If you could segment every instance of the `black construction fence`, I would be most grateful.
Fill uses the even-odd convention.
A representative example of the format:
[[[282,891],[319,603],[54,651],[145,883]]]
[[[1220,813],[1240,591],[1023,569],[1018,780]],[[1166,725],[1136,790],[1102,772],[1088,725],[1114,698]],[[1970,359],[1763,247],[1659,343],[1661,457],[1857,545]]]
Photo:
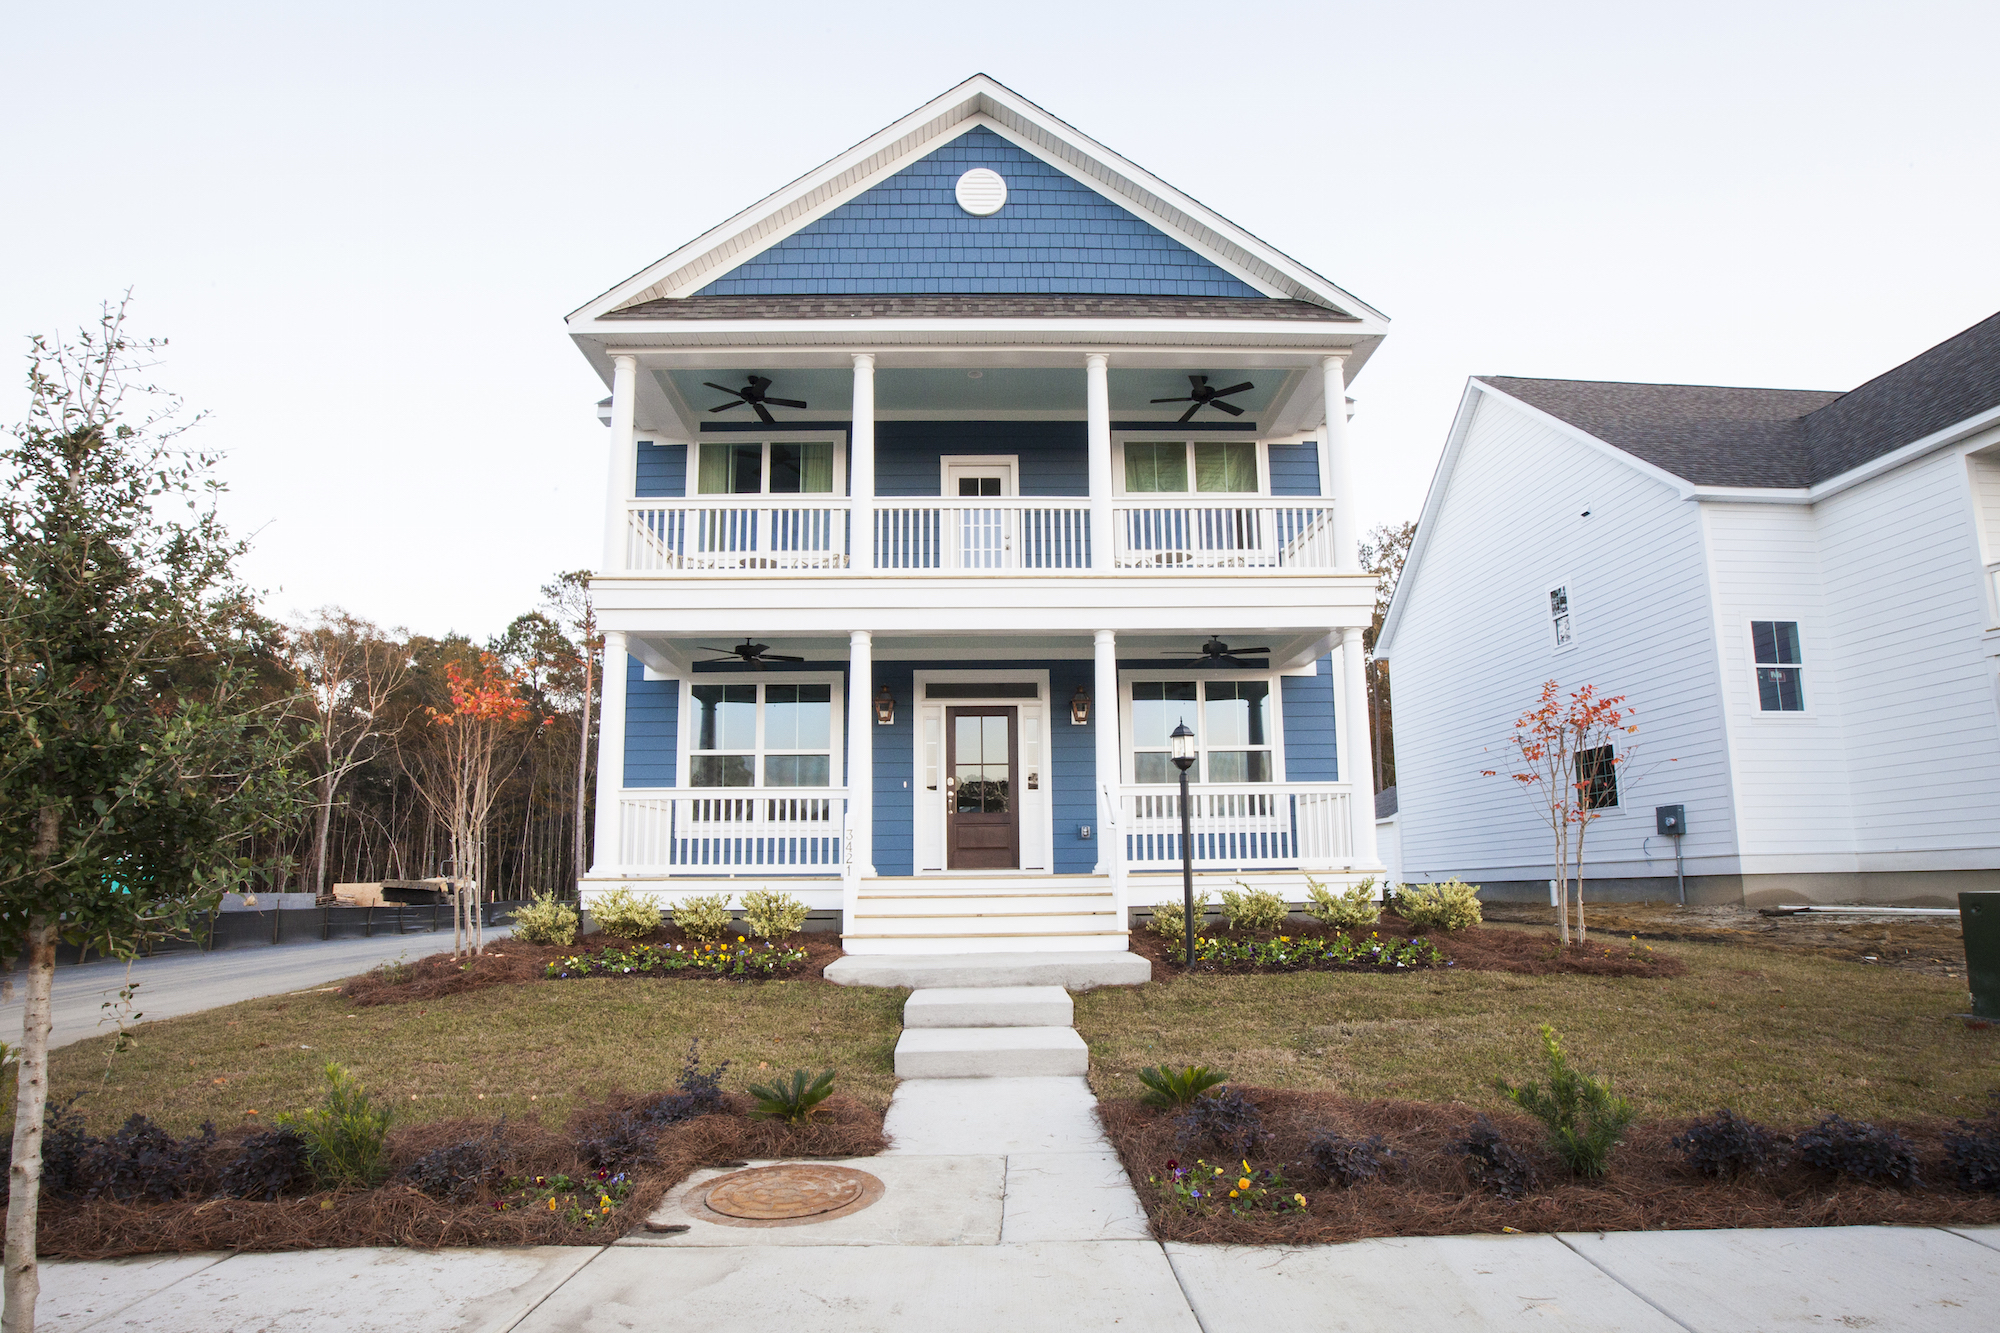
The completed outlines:
[[[144,956],[395,935],[442,935],[448,941],[453,928],[453,910],[448,902],[432,904],[391,904],[380,906],[323,905],[309,908],[217,911],[199,919],[188,935],[154,941],[143,952]],[[505,926],[530,900],[493,900],[480,905],[485,927]],[[65,944],[58,949],[58,964],[72,964],[103,957],[99,953]],[[578,934],[589,933],[593,928],[586,913]]]

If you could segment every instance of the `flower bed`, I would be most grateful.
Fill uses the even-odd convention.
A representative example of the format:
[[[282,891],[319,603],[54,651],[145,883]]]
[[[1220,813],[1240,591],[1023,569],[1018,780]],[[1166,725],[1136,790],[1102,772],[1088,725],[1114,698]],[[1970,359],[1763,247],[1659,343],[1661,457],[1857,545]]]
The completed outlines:
[[[576,979],[585,977],[664,976],[690,969],[721,976],[767,979],[801,974],[810,960],[807,950],[796,946],[751,942],[738,935],[733,942],[615,945],[592,951],[567,953],[546,963],[543,975],[551,979]]]
[[[1206,936],[1196,942],[1196,966],[1213,965],[1213,970],[1233,970],[1240,965],[1263,970],[1346,970],[1389,971],[1452,965],[1435,943],[1423,937],[1383,939],[1377,931],[1363,937],[1341,933],[1313,936],[1275,935],[1265,939]]]
[[[1643,1121],[1631,1128],[1602,1180],[1588,1181],[1569,1175],[1545,1148],[1541,1125],[1515,1114],[1493,1113],[1489,1159],[1517,1154],[1533,1176],[1510,1198],[1506,1182],[1491,1170],[1476,1184],[1481,1164],[1462,1149],[1480,1119],[1472,1106],[1356,1100],[1329,1094],[1258,1088],[1232,1089],[1256,1106],[1262,1123],[1228,1145],[1190,1140],[1178,1114],[1127,1100],[1102,1103],[1102,1119],[1160,1240],[1241,1244],[1309,1244],[1377,1237],[1482,1233],[1848,1225],[1989,1225],[2000,1223],[2000,1193],[1965,1190],[1947,1151],[1952,1120],[1897,1124],[1915,1148],[1918,1188],[1871,1185],[1816,1169],[1793,1154],[1765,1174],[1716,1180],[1700,1174],[1673,1141],[1685,1124]]]

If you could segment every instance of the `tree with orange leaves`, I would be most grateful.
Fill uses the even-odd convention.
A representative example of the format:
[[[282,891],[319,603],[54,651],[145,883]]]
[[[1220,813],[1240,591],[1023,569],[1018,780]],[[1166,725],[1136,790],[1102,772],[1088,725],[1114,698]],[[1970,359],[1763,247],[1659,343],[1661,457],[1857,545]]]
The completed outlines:
[[[1606,791],[1616,792],[1617,771],[1630,759],[1631,745],[1624,739],[1637,731],[1624,695],[1604,696],[1588,683],[1564,697],[1556,680],[1543,684],[1537,703],[1517,719],[1508,743],[1515,764],[1504,774],[1529,795],[1553,833],[1561,942],[1570,943],[1570,885],[1574,883],[1576,939],[1587,942],[1583,897],[1583,849],[1586,830],[1608,805],[1601,798]],[[1499,776],[1498,770],[1483,770],[1487,776]]]
[[[398,758],[420,796],[447,830],[455,901],[454,953],[480,953],[484,946],[479,904],[483,893],[486,822],[502,786],[524,755],[539,725],[521,694],[519,677],[507,671],[491,653],[480,652],[475,670],[452,661],[446,668],[449,707],[424,709],[425,720],[397,743]]]

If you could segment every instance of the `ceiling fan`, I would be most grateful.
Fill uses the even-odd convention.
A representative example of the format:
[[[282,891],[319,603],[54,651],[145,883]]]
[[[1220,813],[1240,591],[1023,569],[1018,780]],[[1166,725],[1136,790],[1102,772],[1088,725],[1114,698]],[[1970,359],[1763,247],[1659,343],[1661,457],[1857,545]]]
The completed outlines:
[[[747,666],[762,671],[769,662],[802,662],[806,660],[802,657],[769,653],[767,645],[754,643],[746,636],[742,644],[728,648],[718,648],[699,646],[701,651],[719,654],[719,656],[704,660],[713,662],[735,659]]]
[[[735,395],[735,400],[710,409],[711,413],[723,412],[746,404],[753,408],[760,420],[765,423],[773,423],[775,419],[767,409],[767,404],[801,409],[807,408],[808,404],[802,401],[768,397],[766,393],[773,381],[768,378],[752,374],[747,377],[748,383],[739,389],[704,381],[704,386]]]
[[[1193,404],[1178,420],[1186,423],[1204,406],[1212,406],[1233,416],[1243,416],[1244,409],[1221,400],[1226,396],[1253,389],[1255,383],[1245,382],[1226,388],[1214,388],[1209,385],[1207,375],[1190,375],[1191,394],[1186,396],[1152,399],[1152,404],[1189,401]]]
[[[1239,648],[1233,649],[1217,637],[1212,635],[1201,647],[1199,661],[1190,660],[1190,665],[1207,667],[1248,666],[1252,664],[1243,660],[1247,656],[1266,655],[1271,651],[1269,647]],[[1168,649],[1164,655],[1173,656],[1184,656]]]

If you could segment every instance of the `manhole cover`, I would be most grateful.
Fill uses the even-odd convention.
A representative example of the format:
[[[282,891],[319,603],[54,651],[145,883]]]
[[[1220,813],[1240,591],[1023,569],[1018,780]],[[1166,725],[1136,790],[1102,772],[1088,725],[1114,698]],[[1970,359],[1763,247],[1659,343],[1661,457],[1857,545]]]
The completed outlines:
[[[704,1201],[707,1208],[726,1217],[755,1222],[765,1222],[812,1218],[859,1204],[867,1195],[880,1196],[880,1182],[866,1173],[842,1167],[819,1165],[782,1165],[745,1170],[720,1178],[707,1189]]]

